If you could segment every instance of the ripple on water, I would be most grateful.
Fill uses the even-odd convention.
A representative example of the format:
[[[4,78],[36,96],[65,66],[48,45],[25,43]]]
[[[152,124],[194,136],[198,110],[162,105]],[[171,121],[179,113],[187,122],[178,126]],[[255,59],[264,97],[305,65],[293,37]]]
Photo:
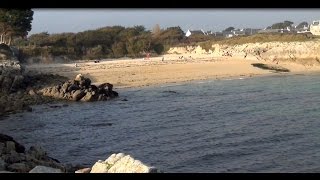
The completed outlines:
[[[111,153],[122,152],[130,154],[141,161],[159,168],[167,172],[317,172],[320,168],[320,130],[319,112],[320,92],[320,76],[313,75],[278,76],[227,80],[221,80],[193,82],[155,87],[124,89],[119,90],[120,97],[129,101],[116,100],[103,102],[83,103],[68,103],[67,107],[53,108],[47,105],[35,106],[33,112],[12,115],[0,121],[0,131],[12,136],[17,140],[28,146],[38,144],[47,149],[50,155],[66,163],[79,163],[90,166],[99,159],[105,160]]]

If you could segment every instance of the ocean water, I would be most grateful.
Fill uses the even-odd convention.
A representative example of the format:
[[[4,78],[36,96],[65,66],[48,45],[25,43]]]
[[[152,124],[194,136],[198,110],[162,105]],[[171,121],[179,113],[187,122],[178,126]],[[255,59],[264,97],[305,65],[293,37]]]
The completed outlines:
[[[124,152],[147,164],[158,168],[166,172],[320,172],[320,74],[300,75],[281,74],[273,76],[220,80],[196,81],[185,83],[148,87],[116,90],[121,94],[118,99],[104,102],[82,103],[68,103],[67,107],[47,105],[35,106],[33,112],[28,112],[12,115],[4,120],[0,121],[0,132],[13,136],[17,141],[28,146],[36,144],[41,145],[48,151],[49,155],[65,163],[80,164],[91,166],[99,159],[104,160],[113,153]]]

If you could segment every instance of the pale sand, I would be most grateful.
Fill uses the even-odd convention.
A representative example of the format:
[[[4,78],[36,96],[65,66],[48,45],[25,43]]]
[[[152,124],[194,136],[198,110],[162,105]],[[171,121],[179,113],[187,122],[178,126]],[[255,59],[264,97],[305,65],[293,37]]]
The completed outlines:
[[[41,71],[41,72],[57,74],[73,79],[77,74],[81,73],[85,76],[90,78],[94,84],[98,84],[108,82],[114,85],[115,88],[135,87],[144,86],[156,85],[168,83],[174,83],[195,80],[201,80],[227,78],[248,77],[259,75],[265,75],[274,73],[268,70],[263,70],[252,66],[251,63],[267,63],[263,61],[225,58],[214,59],[208,56],[196,57],[198,59],[193,59],[189,57],[183,60],[179,59],[177,55],[164,55],[164,61],[162,61],[162,57],[157,57],[146,60],[141,59],[125,60],[102,61],[98,63],[89,62],[85,63],[78,63],[78,68],[73,64],[49,64],[31,65],[27,66],[27,69]],[[280,66],[290,69],[293,72],[320,71],[320,67],[305,67],[305,66],[292,63],[285,63]]]

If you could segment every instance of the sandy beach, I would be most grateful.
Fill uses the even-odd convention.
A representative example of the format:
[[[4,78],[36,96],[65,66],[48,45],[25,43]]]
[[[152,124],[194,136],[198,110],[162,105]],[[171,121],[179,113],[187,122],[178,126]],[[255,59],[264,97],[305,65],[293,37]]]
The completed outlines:
[[[47,73],[59,74],[60,75],[65,76],[71,79],[80,73],[91,79],[93,84],[98,84],[106,82],[113,84],[115,88],[121,88],[147,86],[170,83],[184,82],[194,80],[219,79],[224,78],[247,77],[272,74],[273,72],[269,70],[264,70],[250,65],[253,63],[262,63],[276,65],[271,62],[226,57],[218,58],[213,58],[208,55],[204,55],[196,57],[191,57],[180,59],[178,55],[165,55],[161,57],[154,57],[147,60],[142,58],[138,59],[129,59],[103,60],[99,63],[89,62],[78,62],[76,68],[74,63],[66,64],[35,64],[26,66],[28,70],[35,70]],[[288,68],[292,72],[301,72],[320,71],[320,66],[315,66],[309,67],[293,63],[283,63],[276,66]]]

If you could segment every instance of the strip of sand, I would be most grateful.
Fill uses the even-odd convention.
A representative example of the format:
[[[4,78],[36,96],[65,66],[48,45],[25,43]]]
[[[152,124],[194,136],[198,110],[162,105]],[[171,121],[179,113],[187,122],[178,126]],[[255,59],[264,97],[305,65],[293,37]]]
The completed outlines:
[[[92,80],[94,84],[98,84],[106,82],[113,84],[115,88],[119,88],[136,87],[181,82],[196,80],[218,79],[222,78],[239,77],[243,77],[272,74],[272,71],[260,69],[251,65],[252,63],[263,62],[255,60],[250,60],[231,58],[221,58],[217,59],[205,57],[194,59],[187,59],[189,58],[180,59],[174,56],[165,56],[164,60],[160,57],[150,58],[149,60],[139,59],[135,59],[129,60],[121,59],[109,61],[102,61],[99,63],[90,62],[82,63],[77,63],[77,67],[73,64],[35,64],[27,66],[27,69],[40,71],[46,73],[58,74],[72,79],[76,75],[80,73]],[[298,64],[288,63],[280,66],[290,69],[291,72],[303,72],[320,70],[320,67],[306,67]]]

